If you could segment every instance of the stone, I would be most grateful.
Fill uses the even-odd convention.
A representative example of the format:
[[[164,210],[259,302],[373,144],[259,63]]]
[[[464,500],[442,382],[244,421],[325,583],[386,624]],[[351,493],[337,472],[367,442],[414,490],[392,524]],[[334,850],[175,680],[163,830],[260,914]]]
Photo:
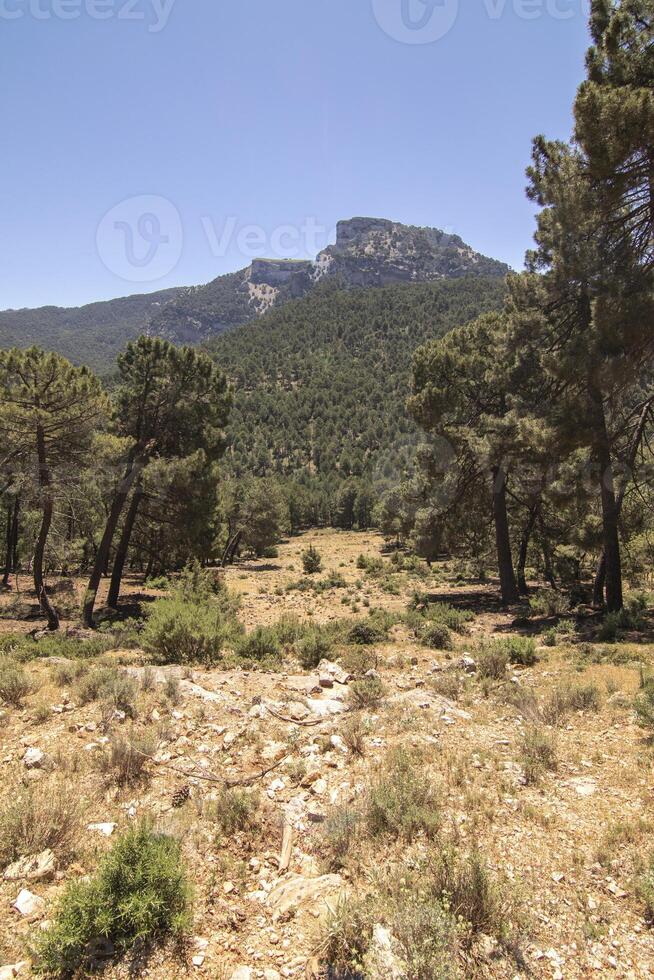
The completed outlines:
[[[86,826],[88,831],[100,833],[104,836],[108,837],[112,836],[116,829],[117,825],[116,823],[108,822],[103,823],[92,823]]]
[[[364,976],[370,980],[399,980],[406,975],[406,966],[399,957],[396,951],[397,943],[387,928],[377,923],[373,929],[372,940],[364,961]]]
[[[244,966],[240,966],[230,975],[229,980],[254,980],[254,975],[253,971],[250,967]]]
[[[28,770],[46,768],[48,758],[42,750],[36,747],[29,747],[23,755],[23,763]]]
[[[56,868],[56,859],[54,854],[51,850],[47,849],[39,854],[21,858],[7,867],[3,874],[4,880],[40,880],[51,876]]]
[[[341,713],[346,710],[346,705],[342,701],[331,698],[326,699],[308,698],[307,705],[313,715],[322,718]]]
[[[33,916],[42,913],[45,909],[46,904],[43,898],[35,895],[27,889],[22,889],[19,893],[13,905],[13,907],[23,916]]]
[[[11,980],[13,978],[26,971],[29,965],[29,961],[25,960],[26,961],[21,961],[14,964],[6,965],[0,968],[0,980]]]
[[[290,702],[286,708],[286,714],[294,720],[306,720],[310,714],[309,708],[300,702]]]
[[[347,672],[339,665],[328,660],[322,659],[318,665],[318,670],[321,677],[325,676],[330,677],[337,683],[344,685],[353,679],[353,675]]]
[[[279,915],[283,915],[294,909],[301,911],[322,911],[327,909],[327,899],[331,897],[337,899],[344,889],[344,880],[339,874],[326,874],[313,879],[295,873],[291,873],[275,882],[268,896],[267,903],[270,908]]]

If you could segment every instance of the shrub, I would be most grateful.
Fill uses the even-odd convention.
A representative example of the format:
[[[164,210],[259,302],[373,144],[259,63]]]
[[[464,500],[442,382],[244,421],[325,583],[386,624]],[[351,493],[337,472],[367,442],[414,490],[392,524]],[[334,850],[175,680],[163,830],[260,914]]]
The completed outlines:
[[[2,659],[0,663],[0,699],[7,704],[17,707],[21,706],[24,698],[31,692],[32,688],[31,682],[25,671],[10,659]]]
[[[59,857],[67,857],[73,850],[81,819],[81,805],[78,791],[67,782],[50,776],[45,781],[18,787],[7,793],[5,802],[0,813],[0,864],[4,865],[20,857],[37,854],[47,849],[55,851]]]
[[[309,548],[302,552],[302,562],[304,573],[310,575],[319,573],[322,569],[322,562],[321,555],[313,545],[310,545]]]
[[[462,856],[452,848],[446,848],[440,854],[432,867],[430,886],[442,899],[446,900],[451,913],[455,918],[464,922],[474,934],[502,935],[506,929],[505,913],[499,888],[491,876],[480,855],[476,850],[466,856]]]
[[[235,832],[245,830],[253,826],[256,822],[256,817],[259,806],[259,798],[256,793],[244,790],[225,788],[220,790],[216,798],[207,802],[204,807],[203,813],[206,818],[216,825],[220,832],[226,836],[232,836]]]
[[[150,736],[126,738],[122,736],[111,738],[108,754],[103,757],[102,762],[103,767],[109,774],[113,782],[120,786],[136,784],[144,779],[149,758],[156,750],[156,741]]]
[[[54,684],[59,687],[68,687],[81,678],[88,671],[88,666],[84,663],[64,663],[55,666],[51,671],[51,678]]]
[[[327,817],[322,832],[323,837],[321,851],[327,868],[332,871],[337,871],[345,867],[350,853],[360,836],[361,830],[362,816],[359,811],[349,807],[344,806],[336,809]]]
[[[121,954],[135,945],[164,934],[180,935],[189,928],[191,891],[182,865],[180,847],[176,840],[157,833],[145,822],[127,832],[101,861],[97,874],[90,879],[69,883],[56,908],[50,928],[37,939],[34,950],[37,970],[43,974],[65,976],[81,971],[91,972],[96,954],[109,941]]]
[[[267,661],[279,662],[281,660],[282,652],[278,638],[274,628],[260,626],[240,638],[235,647],[235,653],[239,658],[260,663]]]
[[[429,620],[440,623],[445,625],[454,632],[461,634],[467,634],[470,632],[467,624],[474,619],[474,613],[468,610],[460,610],[447,603],[434,603],[427,606],[426,615]]]
[[[539,728],[534,727],[527,730],[523,736],[520,749],[521,755],[521,762],[527,784],[533,784],[539,781],[544,772],[556,770],[558,764],[557,762],[555,744],[552,737]]]
[[[374,922],[373,911],[366,902],[350,897],[345,897],[339,901],[335,908],[329,908],[323,928],[319,953],[321,959],[328,967],[328,976],[336,978],[364,978],[364,958],[372,939]]]
[[[629,602],[621,611],[607,613],[597,633],[598,642],[614,643],[621,638],[628,631],[641,631],[644,626],[642,614],[644,610],[642,599],[637,598]]]
[[[359,645],[372,645],[378,642],[382,642],[386,637],[386,631],[382,628],[374,623],[369,621],[356,623],[350,628],[347,634],[347,642]]]
[[[575,685],[570,688],[567,695],[570,706],[573,710],[582,711],[596,711],[600,708],[601,702],[600,691],[595,683],[590,682],[586,684]]]
[[[422,833],[429,838],[435,835],[441,824],[440,814],[432,785],[424,769],[424,761],[419,754],[397,747],[389,752],[381,768],[368,787],[363,809],[366,830],[373,838],[382,835],[410,840]]]
[[[325,632],[318,629],[315,629],[310,632],[298,643],[296,647],[298,658],[302,666],[307,670],[316,668],[321,660],[329,655],[333,645],[333,641]]]
[[[285,648],[290,648],[296,644],[307,632],[307,627],[298,617],[292,614],[283,614],[271,629],[273,629],[281,645]]]
[[[232,616],[224,612],[216,601],[209,599],[205,601],[190,600],[176,596],[156,600],[148,611],[148,616],[142,636],[142,646],[158,663],[171,664],[199,663],[210,667],[220,660],[224,648],[240,631]]]
[[[352,755],[359,756],[363,756],[365,752],[365,739],[366,729],[358,715],[353,715],[343,729],[342,737],[345,744]]]
[[[96,669],[81,676],[76,689],[75,695],[80,704],[84,705],[96,700],[101,700],[111,705],[117,710],[123,711],[128,717],[136,718],[136,703],[138,696],[138,684],[132,677],[115,668],[106,667]]]
[[[424,628],[422,632],[421,642],[425,645],[433,649],[442,650],[452,650],[454,645],[451,632],[448,626],[441,622],[429,622]]]
[[[650,854],[645,865],[640,871],[636,879],[636,893],[642,904],[643,904],[646,918],[650,923],[654,921],[654,855]]]
[[[477,672],[479,679],[500,680],[504,679],[509,658],[505,649],[495,643],[489,643],[481,646],[478,652],[477,659]]]
[[[541,590],[529,598],[530,615],[535,616],[549,617],[562,616],[568,614],[570,610],[570,603],[563,593],[553,590]]]
[[[634,701],[634,707],[636,714],[636,719],[639,726],[654,733],[654,679],[649,678],[641,681],[641,691]]]
[[[439,672],[432,677],[428,682],[431,689],[441,696],[453,701],[457,701],[461,695],[466,683],[465,677],[456,671],[448,670]]]
[[[385,686],[379,677],[373,676],[353,681],[349,686],[349,696],[351,704],[355,709],[370,708],[377,707],[382,701],[386,693]]]
[[[145,579],[144,583],[144,587],[153,590],[169,591],[171,583],[167,576],[162,575],[148,578]]]

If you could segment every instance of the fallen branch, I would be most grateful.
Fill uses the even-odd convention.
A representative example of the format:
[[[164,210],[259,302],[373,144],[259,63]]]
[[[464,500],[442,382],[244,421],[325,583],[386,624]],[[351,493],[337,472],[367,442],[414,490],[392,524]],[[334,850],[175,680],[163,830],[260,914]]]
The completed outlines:
[[[229,788],[249,785],[261,779],[290,759],[292,755],[287,755],[266,769],[243,779],[227,779],[212,773],[208,773],[200,768],[196,763],[192,763],[193,769],[188,770],[164,761],[160,760],[134,746],[131,746],[132,751],[155,765],[172,771],[189,778],[195,778],[209,782],[220,783]]]
[[[264,705],[267,711],[277,719],[287,723],[307,727],[312,727],[321,724],[327,720],[326,718],[322,718],[306,720],[298,720],[284,716],[268,705]]]

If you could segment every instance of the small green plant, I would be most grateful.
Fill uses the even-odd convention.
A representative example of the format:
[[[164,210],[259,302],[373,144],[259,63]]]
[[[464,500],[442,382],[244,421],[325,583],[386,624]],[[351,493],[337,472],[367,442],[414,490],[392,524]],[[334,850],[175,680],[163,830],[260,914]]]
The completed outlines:
[[[434,837],[441,825],[440,807],[431,782],[424,769],[424,761],[418,753],[397,747],[389,752],[383,764],[367,789],[363,811],[366,830],[373,838],[383,835],[410,840],[421,834],[429,838]]]
[[[322,569],[322,559],[320,554],[317,550],[314,545],[310,545],[309,548],[302,552],[302,565],[305,574],[310,575],[319,573]]]
[[[349,630],[347,634],[347,642],[359,645],[373,645],[379,642],[383,642],[386,637],[386,633],[383,628],[370,621],[355,623]]]
[[[379,677],[374,676],[370,677],[364,677],[351,683],[349,687],[349,696],[351,704],[355,709],[370,708],[375,708],[382,702],[386,694],[386,690],[385,686]]]
[[[342,737],[345,744],[349,752],[355,756],[362,757],[365,753],[365,741],[366,729],[359,715],[354,714],[350,719],[343,730]]]
[[[316,668],[322,659],[328,657],[333,645],[333,641],[331,637],[319,628],[315,628],[308,633],[304,638],[300,640],[296,647],[297,655],[302,667],[308,670]]]
[[[520,748],[521,762],[527,784],[534,784],[538,782],[546,771],[554,771],[558,767],[554,738],[538,727],[531,727],[524,733]]]
[[[654,678],[643,678],[641,674],[641,692],[635,697],[634,706],[637,722],[640,727],[654,734]]]
[[[553,590],[548,590],[542,589],[529,598],[530,616],[553,617],[563,616],[569,614],[570,608],[570,602],[563,593]]]
[[[0,814],[0,863],[4,865],[22,856],[37,854],[49,848],[61,859],[66,859],[73,851],[80,826],[82,807],[79,794],[70,782],[51,775],[46,780],[24,786],[14,786],[11,792],[7,792]]]
[[[147,765],[156,749],[156,742],[151,736],[131,737],[116,736],[110,740],[108,753],[102,757],[101,764],[109,776],[112,782],[119,786],[133,785],[143,781],[147,775]]]
[[[277,662],[281,661],[282,651],[278,638],[274,628],[259,626],[239,639],[235,647],[235,653],[241,659],[260,663],[267,662]]]
[[[508,653],[504,647],[493,642],[480,645],[477,656],[477,673],[479,678],[483,680],[499,681],[504,679],[509,659]]]
[[[167,591],[171,588],[171,583],[167,576],[162,575],[148,578],[145,579],[144,583],[144,587],[152,590],[163,591]]]
[[[90,879],[69,883],[55,910],[50,928],[36,939],[34,949],[35,967],[43,975],[68,976],[78,972],[86,973],[93,969],[97,953],[110,943],[121,954],[137,944],[165,934],[182,935],[190,926],[191,890],[183,867],[179,843],[174,839],[155,832],[149,824],[143,822],[127,832],[101,861],[97,874]]]
[[[454,645],[450,628],[443,622],[433,621],[435,622],[428,622],[422,630],[421,639],[422,644],[433,649],[449,651],[453,649]]]
[[[0,662],[0,700],[15,707],[21,707],[23,700],[32,690],[33,686],[26,672],[10,658],[3,658]]]
[[[607,613],[597,633],[598,642],[615,643],[622,638],[626,632],[640,632],[644,627],[643,614],[645,606],[642,597],[637,597],[629,602],[624,608],[616,612]]]
[[[138,695],[138,685],[136,681],[118,668],[100,667],[81,675],[75,691],[75,696],[79,703],[83,705],[99,699],[112,706],[117,710],[122,711],[130,718],[135,718],[137,713],[136,706]]]
[[[650,854],[646,862],[639,872],[636,879],[636,893],[644,908],[646,918],[650,923],[654,921],[654,854]]]
[[[229,788],[222,788],[216,797],[205,804],[203,811],[203,815],[216,826],[220,833],[227,837],[231,837],[235,832],[249,829],[256,825],[259,803],[259,796],[254,792]]]

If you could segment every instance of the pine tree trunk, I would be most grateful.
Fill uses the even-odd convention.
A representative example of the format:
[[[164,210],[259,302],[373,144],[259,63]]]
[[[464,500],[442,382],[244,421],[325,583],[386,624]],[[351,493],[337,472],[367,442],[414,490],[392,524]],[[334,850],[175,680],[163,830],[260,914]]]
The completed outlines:
[[[609,440],[603,403],[600,393],[591,387],[591,396],[596,409],[594,444],[596,459],[599,466],[600,491],[601,496],[606,585],[606,604],[609,611],[619,611],[623,606],[622,577],[617,506]]]
[[[2,580],[2,587],[7,588],[9,584],[9,578],[12,568],[13,528],[13,507],[8,505],[6,512],[6,537],[5,560],[5,568]]]
[[[513,566],[510,543],[508,516],[506,504],[506,476],[502,467],[494,467],[492,471],[493,481],[493,511],[496,535],[496,543],[502,602],[507,605],[519,600],[519,594]]]
[[[604,606],[604,593],[606,578],[606,558],[603,550],[597,566],[594,582],[593,591],[593,605],[599,607]]]
[[[83,623],[88,628],[93,628],[93,614],[99,586],[103,573],[107,567],[112,542],[122,512],[133,484],[145,464],[145,458],[133,456],[129,459],[125,473],[115,493],[100,544],[98,548],[86,592],[82,612]]]
[[[48,621],[48,628],[53,631],[59,629],[59,618],[46,593],[43,576],[43,568],[45,549],[52,521],[54,506],[51,484],[51,476],[47,463],[44,433],[40,424],[37,428],[37,451],[39,471],[39,485],[43,502],[42,519],[36,543],[33,564],[33,574],[35,591],[42,611]]]
[[[529,595],[529,590],[526,581],[525,572],[529,545],[536,521],[537,513],[537,507],[532,507],[529,513],[529,517],[521,538],[517,568],[517,572],[518,588],[521,596],[525,596]]]
[[[16,496],[14,507],[13,519],[12,523],[13,533],[11,563],[11,571],[15,574],[18,569],[18,551],[19,529],[20,503],[20,496]]]
[[[108,607],[116,610],[120,592],[123,572],[134,526],[139,507],[144,497],[144,492],[140,481],[135,490],[127,514],[114,560],[107,602]]]

